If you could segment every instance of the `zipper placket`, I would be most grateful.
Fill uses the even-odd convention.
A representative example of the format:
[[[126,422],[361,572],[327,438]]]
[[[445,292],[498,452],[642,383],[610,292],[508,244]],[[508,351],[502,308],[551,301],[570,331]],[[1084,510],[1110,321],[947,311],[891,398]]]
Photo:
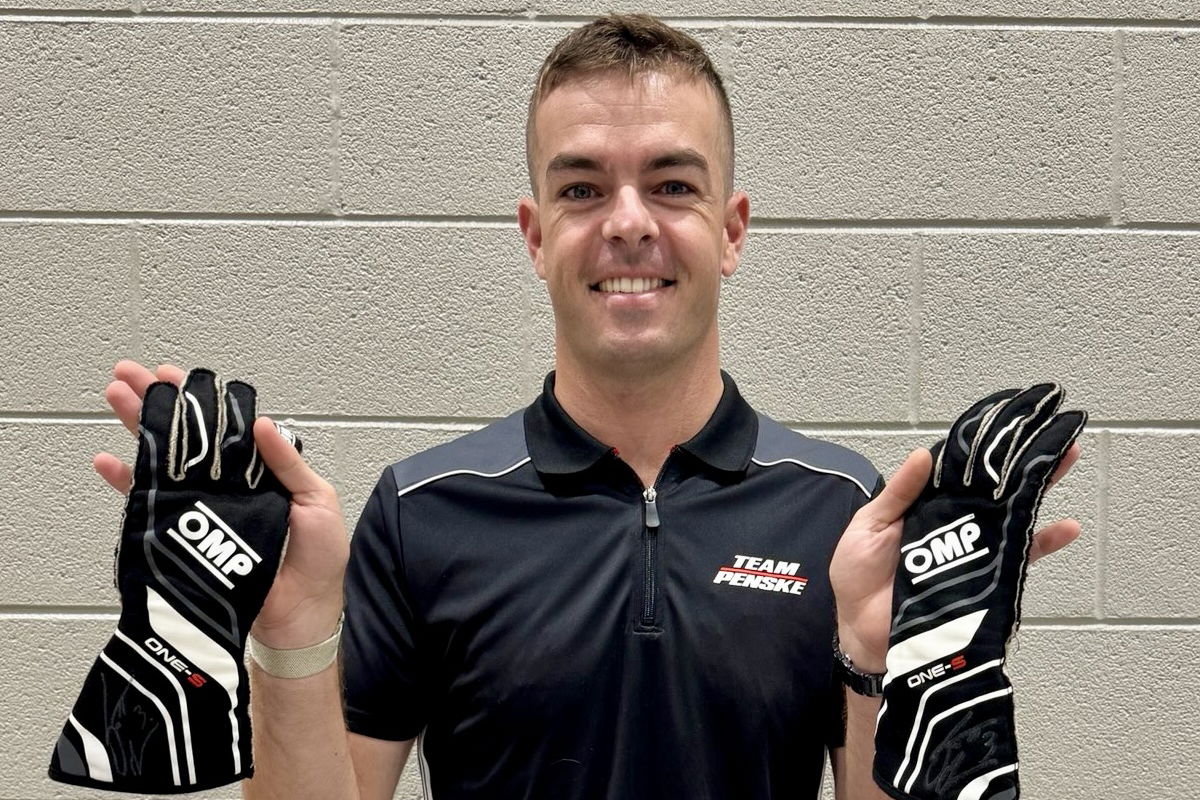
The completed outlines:
[[[668,460],[675,450],[673,445],[653,484],[643,490],[644,552],[644,567],[643,606],[641,623],[643,627],[654,627],[656,610],[655,598],[657,583],[657,541],[660,522],[657,506],[657,484],[661,479]]]

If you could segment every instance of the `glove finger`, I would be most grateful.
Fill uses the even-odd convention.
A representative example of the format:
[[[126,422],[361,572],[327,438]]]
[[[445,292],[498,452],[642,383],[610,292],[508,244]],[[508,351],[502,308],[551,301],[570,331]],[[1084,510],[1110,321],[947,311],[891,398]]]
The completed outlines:
[[[1061,401],[1062,393],[1056,384],[1044,383],[1025,389],[1013,397],[987,417],[978,432],[968,465],[968,481],[979,491],[994,492],[1001,482],[1004,469],[1009,457],[1024,439],[1035,431],[1056,412]],[[1030,428],[1027,423],[1035,420]]]
[[[1020,500],[1034,499],[1033,508],[1037,505],[1036,499],[1044,492],[1050,477],[1061,462],[1070,446],[1074,443],[1086,425],[1087,413],[1083,411],[1068,411],[1056,415],[1029,437],[1012,458],[1010,467],[1003,476],[1003,482],[997,491],[997,496],[1032,493],[1036,498],[1021,497],[1016,505],[1021,505]]]
[[[1033,408],[1015,427],[1012,436],[998,447],[991,463],[999,472],[1001,479],[1012,470],[1014,458],[1030,440],[1038,434],[1058,413],[1065,398],[1065,391],[1057,384],[1052,383],[1032,387],[1037,390],[1043,386],[1049,387],[1040,400]]]
[[[999,403],[1004,402],[1019,393],[1019,389],[1005,389],[990,395],[975,403],[954,422],[945,441],[945,445],[935,461],[933,483],[936,488],[953,488],[967,485],[966,469],[973,442],[980,425],[988,413]]]
[[[250,385],[238,379],[225,384],[224,400],[226,424],[225,433],[221,442],[221,483],[244,488],[245,484],[245,474],[252,461],[255,448],[252,429],[256,414],[256,390]]]
[[[176,413],[172,421],[172,452],[170,460],[173,479],[180,480],[188,477],[197,478],[209,475],[213,467],[219,430],[224,420],[224,408],[217,403],[218,382],[215,373],[206,369],[193,369],[188,374],[180,390],[180,395],[176,402]]]
[[[167,382],[155,382],[148,387],[143,398],[139,423],[139,444],[134,467],[133,486],[151,486],[153,480],[164,481],[169,473],[169,446],[171,422],[175,411],[178,389],[174,384]]]

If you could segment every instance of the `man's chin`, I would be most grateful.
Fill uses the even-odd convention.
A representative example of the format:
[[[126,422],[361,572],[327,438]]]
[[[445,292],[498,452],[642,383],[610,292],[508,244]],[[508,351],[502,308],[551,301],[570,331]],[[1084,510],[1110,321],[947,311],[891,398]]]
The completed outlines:
[[[686,357],[685,351],[675,343],[654,339],[621,340],[593,343],[587,358],[590,368],[600,370],[610,374],[634,374],[663,372],[668,370]]]

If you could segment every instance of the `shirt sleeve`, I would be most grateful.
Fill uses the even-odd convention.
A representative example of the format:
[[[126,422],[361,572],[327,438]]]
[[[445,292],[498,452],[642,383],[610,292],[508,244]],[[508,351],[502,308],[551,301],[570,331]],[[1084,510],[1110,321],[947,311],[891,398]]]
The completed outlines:
[[[425,726],[427,712],[425,684],[416,646],[418,622],[405,574],[398,515],[396,486],[389,467],[378,482],[360,517],[352,540],[345,587],[346,604],[342,643],[343,686],[347,726],[350,731],[374,738],[399,741],[414,738]]]

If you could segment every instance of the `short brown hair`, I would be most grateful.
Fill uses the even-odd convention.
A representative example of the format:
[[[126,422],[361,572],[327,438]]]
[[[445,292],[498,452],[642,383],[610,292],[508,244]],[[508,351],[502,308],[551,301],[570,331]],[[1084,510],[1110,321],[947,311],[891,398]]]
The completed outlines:
[[[641,13],[618,14],[611,13],[573,31],[556,45],[541,65],[529,103],[526,124],[526,159],[532,192],[537,197],[537,185],[533,162],[534,144],[534,116],[539,105],[554,89],[575,78],[607,72],[625,73],[632,81],[642,74],[658,71],[707,82],[718,99],[724,123],[726,196],[732,191],[734,163],[734,137],[731,109],[722,80],[702,46],[694,38],[672,28],[654,17]]]

